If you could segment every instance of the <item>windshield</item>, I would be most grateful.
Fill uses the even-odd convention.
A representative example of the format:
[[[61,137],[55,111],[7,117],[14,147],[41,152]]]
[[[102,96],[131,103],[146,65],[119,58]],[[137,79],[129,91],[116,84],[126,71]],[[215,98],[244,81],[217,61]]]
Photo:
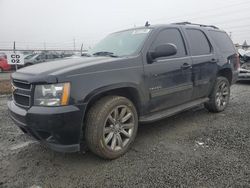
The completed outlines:
[[[25,57],[26,60],[27,58],[27,60],[32,58],[32,57],[36,55],[37,54],[32,54]]]
[[[134,54],[141,47],[143,43],[150,31],[150,29],[133,29],[135,30],[130,30],[114,33],[109,35],[98,43],[91,51],[90,49],[90,54],[95,55],[109,55],[111,54],[115,56],[126,56]]]

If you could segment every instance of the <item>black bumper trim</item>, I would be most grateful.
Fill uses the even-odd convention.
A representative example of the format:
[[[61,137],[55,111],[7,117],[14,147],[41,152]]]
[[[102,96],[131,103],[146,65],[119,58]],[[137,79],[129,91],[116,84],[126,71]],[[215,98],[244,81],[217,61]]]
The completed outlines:
[[[48,110],[43,108],[34,107],[33,109],[25,110],[22,109],[13,103],[13,101],[9,101],[8,104],[9,111],[9,115],[16,125],[25,133],[39,141],[43,145],[55,151],[60,152],[76,152],[81,150],[80,141],[82,113],[81,106],[79,109],[75,106],[63,108],[52,108]]]
[[[36,139],[41,143],[51,149],[58,152],[75,152],[80,151],[80,144],[66,145],[64,145],[52,143],[47,142],[39,137],[36,133],[32,131],[32,133],[28,130],[27,125],[21,122],[16,119],[10,114],[11,119],[13,120],[15,124],[17,124],[19,128],[23,131],[25,130],[25,133],[29,135],[34,137]]]

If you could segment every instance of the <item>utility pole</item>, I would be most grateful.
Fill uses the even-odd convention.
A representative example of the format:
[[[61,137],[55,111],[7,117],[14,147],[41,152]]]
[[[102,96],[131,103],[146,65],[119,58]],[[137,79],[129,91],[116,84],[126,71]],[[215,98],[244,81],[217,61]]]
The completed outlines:
[[[13,49],[14,55],[16,52],[16,44],[14,40]],[[18,68],[16,62],[15,64],[16,72]]]
[[[82,57],[83,44],[82,42],[81,49],[81,53],[80,53]]]
[[[73,42],[74,50],[75,53],[75,49],[76,45],[75,42],[75,38],[73,38]]]
[[[44,51],[46,51],[46,42],[44,40]]]

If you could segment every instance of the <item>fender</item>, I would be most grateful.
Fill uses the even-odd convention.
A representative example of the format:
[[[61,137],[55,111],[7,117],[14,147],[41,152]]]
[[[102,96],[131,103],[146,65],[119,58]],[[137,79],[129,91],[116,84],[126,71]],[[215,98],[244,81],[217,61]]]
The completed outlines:
[[[95,97],[102,93],[107,92],[111,90],[117,89],[128,88],[126,87],[132,88],[136,90],[138,94],[140,99],[144,99],[145,98],[142,91],[137,87],[139,86],[133,83],[121,83],[117,84],[119,83],[115,84],[109,85],[99,88],[98,88],[90,92],[85,98],[83,102],[83,103],[87,103],[87,104]],[[140,103],[142,102],[141,100]]]

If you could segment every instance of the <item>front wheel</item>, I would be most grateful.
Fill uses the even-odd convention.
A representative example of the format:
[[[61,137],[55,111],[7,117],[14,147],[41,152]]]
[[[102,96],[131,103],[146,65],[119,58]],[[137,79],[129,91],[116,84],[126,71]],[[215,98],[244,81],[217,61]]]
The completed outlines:
[[[131,101],[124,97],[118,96],[108,96],[101,99],[95,104],[92,106],[87,114],[86,123],[85,136],[87,144],[90,150],[94,153],[103,158],[108,159],[114,159],[119,157],[125,153],[129,148],[133,142],[136,136],[138,125],[138,118],[137,114],[136,109]]]
[[[223,77],[218,77],[215,84],[214,88],[210,97],[210,99],[206,104],[205,102],[205,107],[211,112],[220,112],[224,110],[227,106],[229,102],[230,94],[230,84],[227,78]]]

